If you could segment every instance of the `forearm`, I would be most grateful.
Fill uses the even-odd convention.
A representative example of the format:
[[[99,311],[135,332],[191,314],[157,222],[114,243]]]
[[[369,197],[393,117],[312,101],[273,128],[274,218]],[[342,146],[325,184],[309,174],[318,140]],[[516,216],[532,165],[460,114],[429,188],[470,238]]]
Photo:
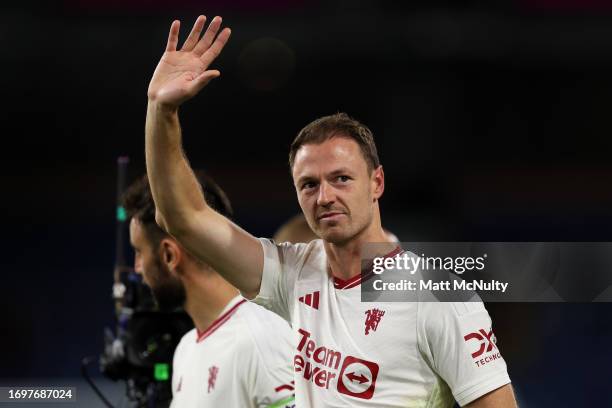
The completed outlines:
[[[163,227],[173,234],[183,230],[194,213],[207,208],[200,186],[183,152],[181,132],[177,109],[164,106],[151,99],[148,104],[145,131],[145,145],[146,163],[152,194],[157,210],[162,215]]]

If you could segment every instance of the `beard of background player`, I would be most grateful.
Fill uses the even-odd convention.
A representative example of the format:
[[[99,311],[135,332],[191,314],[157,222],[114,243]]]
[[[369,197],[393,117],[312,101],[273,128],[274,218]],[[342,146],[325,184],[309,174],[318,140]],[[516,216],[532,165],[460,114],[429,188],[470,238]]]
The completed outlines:
[[[161,311],[170,311],[184,307],[186,299],[186,292],[182,281],[173,274],[161,259],[161,255],[155,257],[154,262],[154,269],[150,274],[152,278],[150,283],[150,287],[157,305]]]

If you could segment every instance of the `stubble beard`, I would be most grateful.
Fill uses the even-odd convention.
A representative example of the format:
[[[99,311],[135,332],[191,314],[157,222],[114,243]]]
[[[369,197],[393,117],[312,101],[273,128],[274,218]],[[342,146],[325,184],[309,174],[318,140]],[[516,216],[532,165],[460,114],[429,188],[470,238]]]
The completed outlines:
[[[151,287],[155,301],[161,311],[171,311],[182,308],[184,307],[186,299],[186,292],[183,284],[181,280],[173,275],[165,265],[158,259],[156,259],[156,275],[155,283]]]

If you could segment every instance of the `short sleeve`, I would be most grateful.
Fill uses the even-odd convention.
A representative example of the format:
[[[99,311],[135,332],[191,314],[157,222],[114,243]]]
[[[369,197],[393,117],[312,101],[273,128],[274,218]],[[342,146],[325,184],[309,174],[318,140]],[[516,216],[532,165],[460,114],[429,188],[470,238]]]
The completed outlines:
[[[294,403],[294,393],[292,356],[293,350],[293,333],[287,322],[278,316],[255,305],[251,305],[252,309],[245,317],[251,335],[248,341],[241,342],[241,350],[239,350],[239,364],[246,369],[241,372],[246,391],[253,403],[254,407],[276,407],[280,408],[293,407]]]
[[[244,378],[247,382],[245,385],[253,407],[269,408],[274,407],[282,408],[294,406],[294,384],[292,383],[293,373],[288,370],[278,371],[274,364],[269,361],[269,357],[263,358],[257,353],[251,353],[249,357],[252,360],[246,365],[247,369],[244,373],[249,378]],[[279,375],[284,378],[284,381],[279,380]]]
[[[506,364],[500,353],[492,328],[492,322],[482,302],[453,303],[449,302],[420,302],[417,320],[417,332],[419,349],[436,373],[447,383],[459,405],[463,406],[492,391],[510,382]]]
[[[252,301],[279,315],[291,324],[291,307],[294,291],[294,287],[300,271],[303,266],[306,244],[295,244],[287,243],[277,244],[268,239],[259,238],[263,248],[264,258],[264,262],[261,286],[258,295]]]

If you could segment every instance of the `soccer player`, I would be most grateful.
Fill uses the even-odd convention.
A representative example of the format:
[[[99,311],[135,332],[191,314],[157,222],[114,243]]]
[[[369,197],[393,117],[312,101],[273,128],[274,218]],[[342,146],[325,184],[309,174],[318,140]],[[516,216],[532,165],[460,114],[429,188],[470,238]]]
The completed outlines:
[[[155,223],[155,208],[146,176],[132,185],[124,195],[124,205],[130,217],[130,240],[135,251],[135,271],[143,275],[161,309],[169,311],[183,306],[194,322],[195,328],[184,335],[175,351],[173,363],[172,388],[173,396],[172,407],[269,407],[286,408],[293,407],[292,334],[289,325],[276,315],[246,300],[211,267],[195,258]],[[224,193],[212,179],[203,174],[198,174],[203,186],[207,205],[225,216],[231,216],[231,206]]]
[[[181,48],[177,50],[180,22],[174,21],[171,26],[167,46],[149,85],[146,125],[146,161],[157,210],[156,221],[196,256],[211,265],[246,296],[274,311],[291,323],[296,337],[293,360],[296,389],[296,405],[300,407],[450,407],[455,399],[461,406],[507,408],[516,406],[505,363],[496,346],[489,316],[482,303],[426,303],[422,302],[362,303],[360,297],[361,245],[368,242],[388,242],[381,224],[379,202],[384,190],[385,180],[371,132],[364,126],[343,113],[322,118],[308,125],[298,134],[290,149],[290,166],[299,204],[310,227],[320,239],[304,244],[276,244],[269,240],[255,238],[206,204],[183,152],[178,113],[179,106],[199,93],[205,85],[221,73],[208,68],[222,50],[230,35],[229,27],[221,30],[221,19],[215,16],[202,37],[205,17],[199,16]],[[389,242],[389,250],[398,246]]]

